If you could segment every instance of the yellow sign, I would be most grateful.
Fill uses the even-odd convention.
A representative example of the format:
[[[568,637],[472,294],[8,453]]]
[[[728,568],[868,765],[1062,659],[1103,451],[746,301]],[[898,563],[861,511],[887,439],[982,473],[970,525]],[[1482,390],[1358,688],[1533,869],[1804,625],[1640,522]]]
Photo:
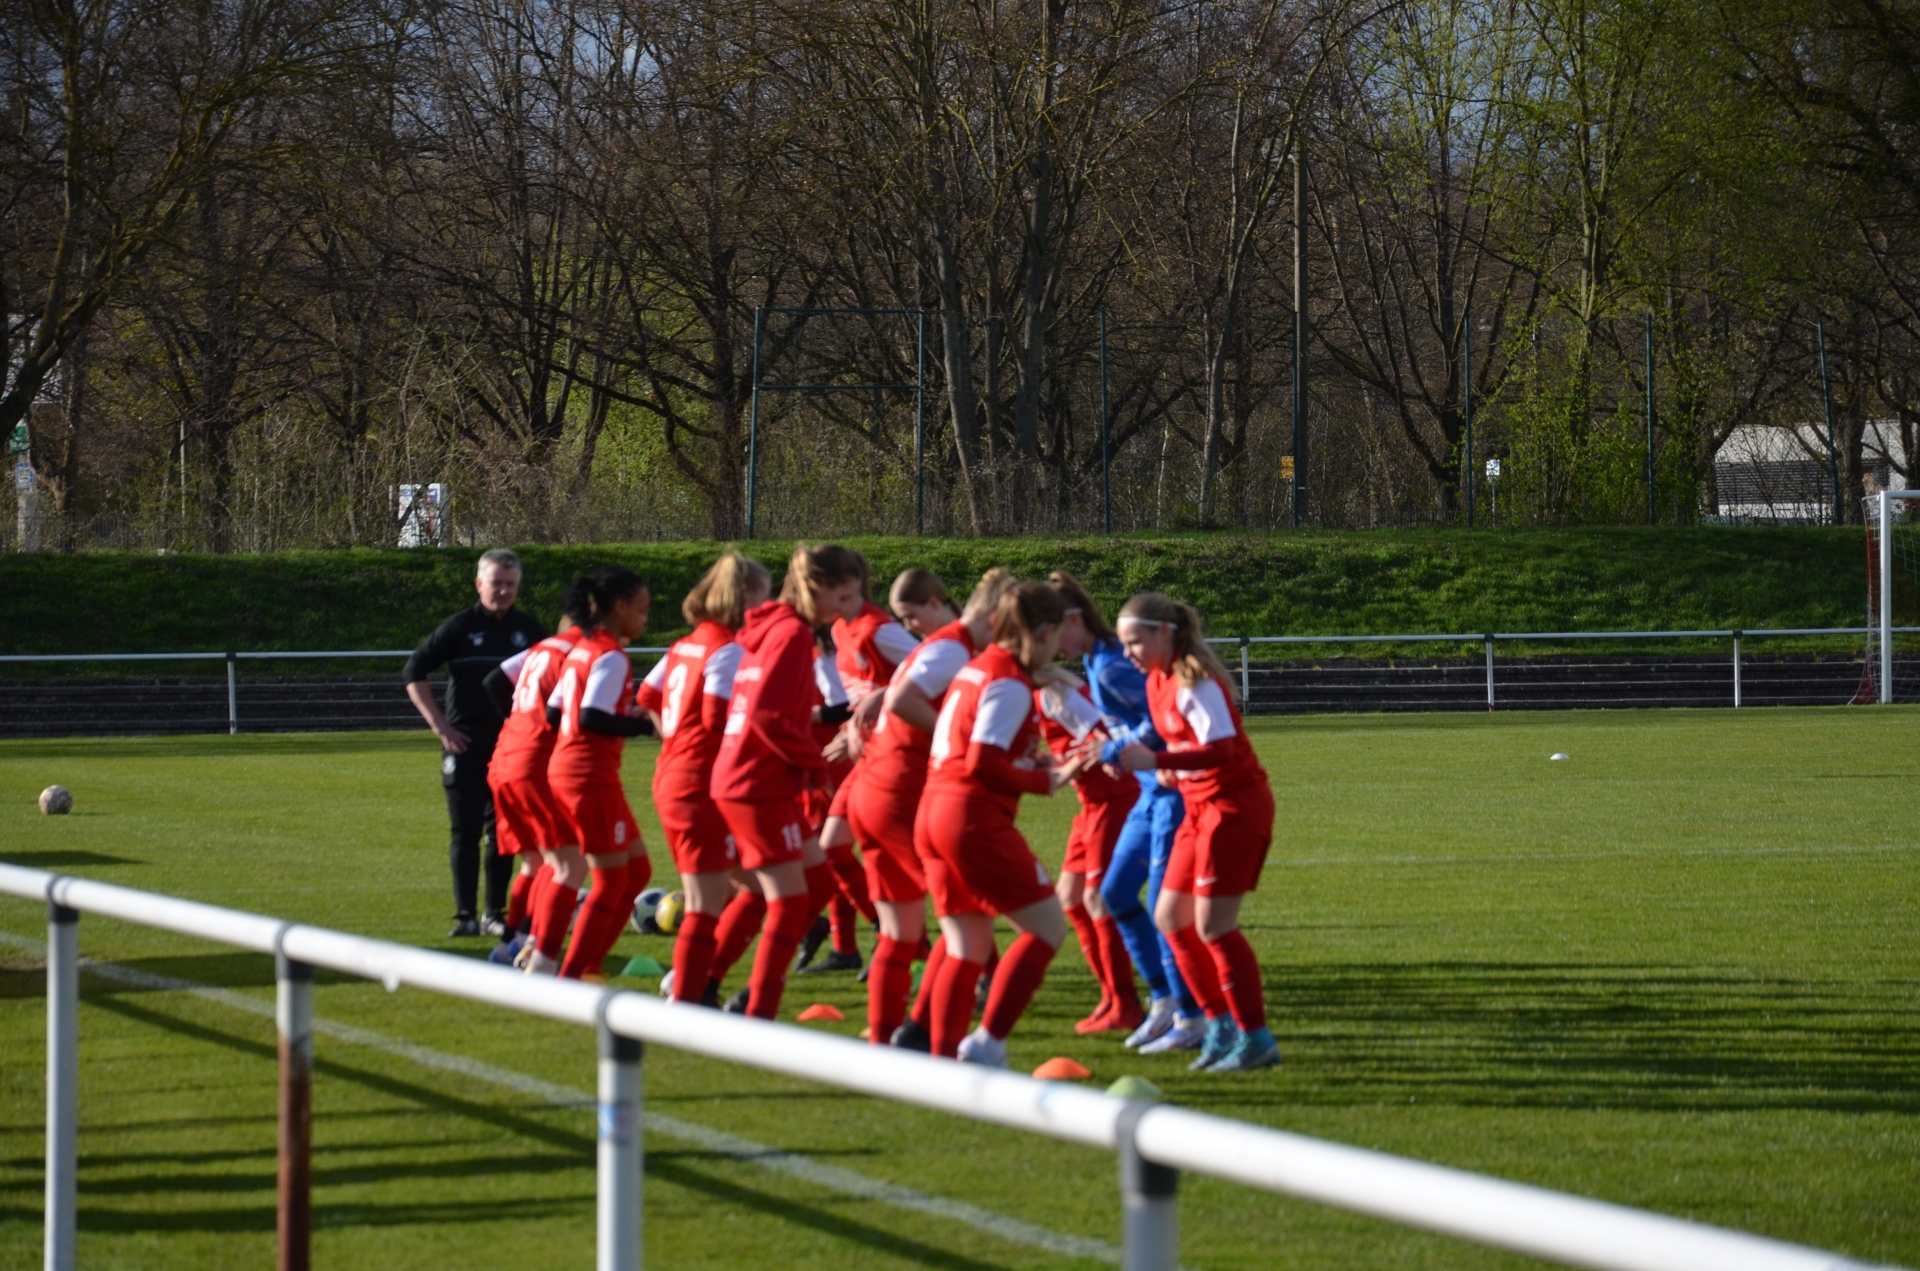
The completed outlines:
[[[1295,470],[1294,458],[1290,455],[1281,457],[1280,464],[1280,476],[1282,480],[1290,481],[1294,478]]]

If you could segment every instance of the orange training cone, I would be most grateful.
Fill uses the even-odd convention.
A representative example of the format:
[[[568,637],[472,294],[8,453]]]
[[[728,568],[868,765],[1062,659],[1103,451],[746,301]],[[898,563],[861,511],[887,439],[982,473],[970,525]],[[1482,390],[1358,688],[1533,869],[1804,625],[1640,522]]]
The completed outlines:
[[[1091,1070],[1069,1058],[1063,1057],[1055,1057],[1043,1063],[1034,1070],[1032,1074],[1035,1078],[1046,1080],[1081,1080],[1091,1076]]]
[[[816,1003],[805,1008],[798,1014],[797,1019],[802,1022],[823,1019],[837,1021],[844,1021],[846,1017],[842,1011],[832,1005],[824,1003]]]

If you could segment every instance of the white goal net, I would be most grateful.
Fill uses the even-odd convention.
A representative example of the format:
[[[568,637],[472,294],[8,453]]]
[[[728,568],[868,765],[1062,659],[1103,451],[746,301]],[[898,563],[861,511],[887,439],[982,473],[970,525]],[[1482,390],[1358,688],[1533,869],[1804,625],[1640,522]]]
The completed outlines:
[[[1867,612],[1868,635],[1862,681],[1854,700],[1855,704],[1920,701],[1920,633],[1913,629],[1920,624],[1920,491],[1893,490],[1874,493],[1863,499],[1863,521],[1866,530]]]

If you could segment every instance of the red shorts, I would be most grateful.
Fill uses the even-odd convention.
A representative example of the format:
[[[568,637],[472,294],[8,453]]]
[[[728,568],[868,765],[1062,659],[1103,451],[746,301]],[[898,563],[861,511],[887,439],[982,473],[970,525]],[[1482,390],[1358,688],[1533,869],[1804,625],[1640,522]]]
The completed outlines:
[[[677,869],[682,874],[727,873],[737,864],[737,851],[726,821],[711,798],[706,796],[662,796],[656,793],[655,808]]]
[[[1061,872],[1083,874],[1090,885],[1094,885],[1108,865],[1127,818],[1136,798],[1086,801],[1072,823]]]
[[[810,788],[802,792],[800,800],[810,835],[817,835],[829,814],[834,792],[817,788]]]
[[[751,870],[763,869],[802,860],[802,843],[812,836],[801,800],[776,798],[767,800],[715,800],[715,804],[733,838],[741,867]]]
[[[528,779],[513,779],[492,786],[498,850],[501,856],[574,845],[564,817],[559,811],[545,782]]]
[[[926,878],[914,844],[914,816],[920,801],[919,792],[899,792],[877,788],[857,774],[849,784],[845,813],[856,842],[860,843],[872,898],[892,904],[911,904],[922,900],[927,893]]]
[[[849,774],[848,778],[840,782],[835,791],[827,812],[828,817],[846,818],[851,789],[854,784],[854,774]]]
[[[645,852],[637,825],[622,789],[616,785],[596,785],[578,789],[557,789],[553,790],[554,802],[571,834],[569,845],[577,845],[590,855],[615,855],[632,851]]]
[[[1185,818],[1175,835],[1161,889],[1197,895],[1238,896],[1256,889],[1271,843],[1274,807],[1271,790],[1263,783],[1188,802]]]
[[[1017,911],[1054,896],[1052,881],[1004,810],[959,797],[937,795],[923,802],[924,814],[918,822],[923,862],[937,915],[1003,914]]]

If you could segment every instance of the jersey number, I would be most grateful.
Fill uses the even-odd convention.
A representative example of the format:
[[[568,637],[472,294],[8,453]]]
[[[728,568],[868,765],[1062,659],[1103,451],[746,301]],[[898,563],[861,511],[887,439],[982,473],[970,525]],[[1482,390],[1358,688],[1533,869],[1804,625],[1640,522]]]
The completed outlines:
[[[514,692],[512,707],[514,714],[544,709],[545,702],[540,692],[540,683],[551,661],[551,652],[537,651],[527,658]]]
[[[663,737],[672,737],[677,731],[686,707],[682,694],[689,680],[689,668],[685,662],[677,662],[672,668],[668,676],[661,712],[661,729]]]

